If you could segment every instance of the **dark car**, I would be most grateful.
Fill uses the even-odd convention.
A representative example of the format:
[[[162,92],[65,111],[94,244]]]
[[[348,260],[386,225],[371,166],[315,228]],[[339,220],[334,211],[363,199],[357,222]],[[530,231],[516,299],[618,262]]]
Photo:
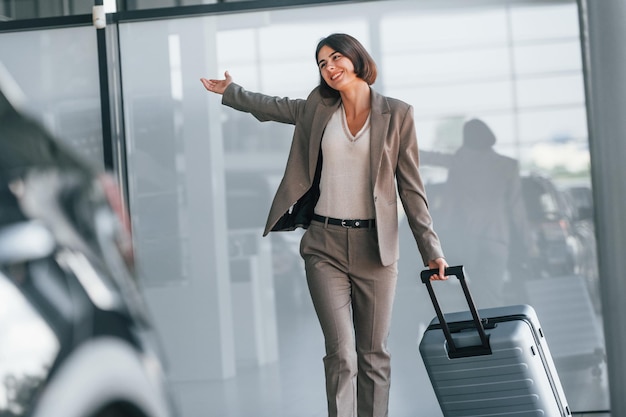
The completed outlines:
[[[548,276],[558,276],[571,275],[577,273],[581,249],[581,244],[574,230],[572,207],[568,203],[562,193],[549,178],[534,174],[522,175],[522,191],[527,214],[531,229],[531,234],[538,259],[532,264],[540,267],[539,273]]]
[[[166,383],[162,355],[133,272],[132,253],[128,230],[115,182],[105,173],[95,172],[65,149],[35,122],[18,112],[0,91],[0,417],[172,417],[174,409]]]
[[[597,254],[597,244],[595,232],[595,225],[593,217],[593,199],[591,187],[585,185],[569,186],[564,189],[564,195],[570,203],[573,209],[573,224],[575,232],[581,243],[581,252],[579,258],[579,272],[586,280],[589,292],[593,303],[597,311],[601,310],[599,284],[599,278]]]

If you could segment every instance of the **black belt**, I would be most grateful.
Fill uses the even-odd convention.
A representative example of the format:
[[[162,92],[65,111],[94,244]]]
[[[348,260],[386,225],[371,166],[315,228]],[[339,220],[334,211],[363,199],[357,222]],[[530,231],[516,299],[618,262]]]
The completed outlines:
[[[368,219],[364,220],[356,219],[339,219],[317,215],[318,214],[313,214],[312,220],[327,224],[335,225],[340,226],[347,228],[374,228],[376,224],[375,219]]]

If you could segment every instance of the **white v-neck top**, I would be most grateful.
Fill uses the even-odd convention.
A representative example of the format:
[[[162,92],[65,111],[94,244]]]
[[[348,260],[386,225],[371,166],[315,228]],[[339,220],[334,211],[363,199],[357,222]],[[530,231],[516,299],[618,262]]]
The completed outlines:
[[[320,197],[314,211],[319,215],[341,219],[373,219],[376,215],[372,196],[373,192],[372,188],[370,164],[370,128],[369,117],[359,132],[353,136],[350,132],[345,121],[345,115],[342,105],[330,119],[325,129],[322,139],[322,148],[323,160],[320,183]]]

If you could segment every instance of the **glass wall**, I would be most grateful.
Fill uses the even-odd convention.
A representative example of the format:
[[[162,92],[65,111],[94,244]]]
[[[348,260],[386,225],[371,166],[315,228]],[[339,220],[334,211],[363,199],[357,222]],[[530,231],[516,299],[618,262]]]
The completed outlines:
[[[5,0],[0,3],[0,21],[7,21],[42,18],[54,18],[63,16],[90,15],[96,2],[95,0]],[[117,7],[116,0],[103,0],[104,8],[107,13],[115,12]],[[171,6],[178,5],[172,2]],[[128,10],[132,10],[129,6]]]
[[[5,0],[0,5],[0,17],[4,20],[16,20],[49,17],[65,16],[81,14],[90,14],[95,0]]]
[[[143,280],[174,364],[172,375],[183,410],[190,416],[202,411],[225,416],[299,416],[324,414],[323,341],[307,292],[298,246],[302,230],[260,238],[269,204],[284,169],[293,127],[259,121],[220,105],[219,98],[203,90],[199,77],[220,77],[226,69],[245,88],[278,96],[303,97],[319,82],[313,55],[318,39],[332,32],[348,32],[362,41],[379,64],[378,92],[410,102],[414,107],[422,167],[435,223],[450,263],[466,264],[479,307],[529,302],[539,313],[572,410],[582,412],[609,408],[599,298],[585,105],[576,2],[388,1],[119,24],[130,199],[136,249]],[[11,88],[28,112],[68,145],[100,167],[103,163],[96,39],[93,27],[3,33],[0,37],[0,70],[3,89]],[[400,276],[390,343],[393,360],[391,415],[440,414],[417,348],[419,338],[434,312],[417,275],[421,267],[414,242],[402,218]],[[502,212],[516,227],[511,234],[495,234],[495,202],[504,195],[510,196]],[[447,310],[464,309],[457,284],[441,283],[441,297]],[[470,119],[477,119],[491,141],[482,150],[465,148],[472,139]],[[502,166],[515,166],[513,182],[498,181],[513,171]],[[499,243],[479,247],[487,237]],[[497,287],[495,298],[482,297]],[[189,381],[204,381],[191,389]],[[471,254],[480,247],[476,262]]]
[[[156,306],[160,317],[217,303],[221,326],[232,325],[232,334],[221,330],[212,337],[233,344],[235,368],[228,378],[206,381],[192,394],[181,387],[203,360],[180,364],[178,395],[184,411],[203,410],[213,416],[289,416],[324,415],[323,340],[307,292],[298,246],[301,232],[277,233],[259,240],[269,205],[283,171],[293,130],[290,126],[258,122],[251,116],[220,106],[220,97],[204,91],[199,77],[221,77],[226,69],[245,89],[302,99],[319,81],[313,53],[319,39],[333,32],[348,32],[362,41],[380,66],[374,89],[413,104],[424,175],[433,216],[451,264],[466,264],[479,307],[530,302],[539,314],[573,411],[607,410],[608,400],[595,254],[586,118],[576,2],[483,2],[389,1],[120,24],[130,199],[137,250],[146,285],[163,299],[169,288],[193,288],[196,282],[215,283],[215,293],[210,285]],[[401,240],[400,278],[390,339],[393,373],[390,415],[441,415],[418,351],[419,338],[434,313],[424,287],[418,282],[419,256],[403,218]],[[441,283],[442,302],[449,310],[463,308],[457,284]],[[215,316],[187,315],[183,326],[196,330]],[[194,334],[179,333],[185,344],[194,344]],[[171,339],[170,344],[184,344],[181,339]],[[466,230],[463,225],[483,225]],[[457,242],[468,242],[458,251]]]
[[[92,26],[7,33],[0,34],[0,74],[2,78],[2,88],[10,88],[19,99],[26,112],[43,124],[46,128],[78,153],[100,168],[104,168],[97,47],[95,30]]]

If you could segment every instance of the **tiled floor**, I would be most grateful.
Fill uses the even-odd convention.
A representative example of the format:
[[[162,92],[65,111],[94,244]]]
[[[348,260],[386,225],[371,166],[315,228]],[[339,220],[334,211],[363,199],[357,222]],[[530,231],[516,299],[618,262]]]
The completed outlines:
[[[327,417],[322,359],[324,352],[322,334],[307,294],[296,302],[278,305],[279,351],[279,362],[259,367],[240,365],[235,378],[203,384],[194,383],[193,388],[186,390],[186,397],[180,399],[186,415],[198,415],[216,417]],[[418,352],[418,336],[432,315],[432,308],[425,293],[413,283],[400,283],[397,296],[389,345],[392,356],[392,384],[389,416],[394,417],[441,417],[442,415]],[[591,411],[608,409],[608,405],[605,373],[600,366],[594,373],[589,368],[570,371],[560,375],[575,417],[610,417],[610,414],[598,414]],[[205,410],[200,415],[188,410]]]

